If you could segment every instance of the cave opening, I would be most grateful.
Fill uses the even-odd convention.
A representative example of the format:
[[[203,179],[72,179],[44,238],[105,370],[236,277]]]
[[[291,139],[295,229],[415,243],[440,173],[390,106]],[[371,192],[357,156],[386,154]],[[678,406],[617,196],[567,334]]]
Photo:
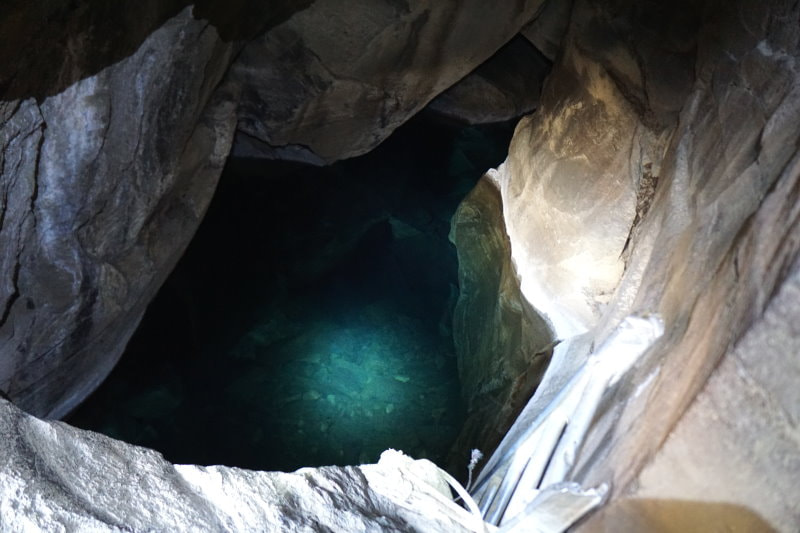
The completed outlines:
[[[220,464],[256,469],[290,471],[305,466],[342,465],[374,462],[385,448],[395,448],[443,464],[465,418],[451,328],[452,311],[458,294],[456,253],[448,238],[451,215],[485,170],[503,161],[516,121],[471,127],[424,110],[368,154],[321,168],[298,162],[230,158],[209,210],[188,249],[154,299],[119,363],[103,384],[67,418],[71,424],[160,451],[173,463]]]

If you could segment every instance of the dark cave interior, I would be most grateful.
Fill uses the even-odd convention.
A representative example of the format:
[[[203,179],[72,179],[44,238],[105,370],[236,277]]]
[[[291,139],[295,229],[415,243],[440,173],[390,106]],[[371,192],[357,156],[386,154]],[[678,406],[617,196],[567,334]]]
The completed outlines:
[[[290,471],[303,466],[342,465],[374,462],[385,448],[395,448],[442,463],[465,419],[450,324],[457,293],[457,258],[448,238],[450,217],[484,171],[503,162],[515,122],[467,127],[424,110],[369,154],[323,167],[288,162],[247,159],[229,159],[211,206],[193,241],[149,308],[121,360],[104,384],[67,419],[70,424],[158,450],[174,463],[219,464],[256,469]]]

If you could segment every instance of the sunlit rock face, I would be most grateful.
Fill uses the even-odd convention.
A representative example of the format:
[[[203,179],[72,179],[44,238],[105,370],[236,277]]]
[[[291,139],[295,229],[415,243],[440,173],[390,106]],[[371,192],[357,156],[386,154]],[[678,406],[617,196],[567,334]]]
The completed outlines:
[[[360,8],[333,0],[318,0],[312,8],[300,13],[248,45],[234,65],[231,78],[243,85],[242,105],[239,110],[241,132],[250,156],[257,154],[259,144],[269,156],[287,156],[305,160],[329,161],[361,154],[373,148],[438,94],[459,80],[488,58],[510,39],[534,16],[543,0],[526,0],[522,2],[487,3],[480,0],[432,3],[419,0],[374,2]]]
[[[616,497],[689,498],[739,506],[788,532],[800,519],[790,488],[800,474],[800,452],[795,438],[794,396],[785,374],[797,376],[795,332],[787,334],[787,324],[769,316],[797,314],[798,300],[784,297],[772,304],[775,294],[792,291],[798,248],[800,93],[797,67],[798,45],[797,4],[779,1],[756,5],[742,1],[716,10],[712,4],[617,2],[611,8],[592,1],[576,1],[562,50],[544,89],[539,111],[519,124],[506,162],[493,177],[502,196],[504,220],[523,297],[544,316],[558,338],[571,339],[556,348],[553,364],[573,369],[622,317],[632,312],[659,312],[666,322],[666,334],[635,370],[626,389],[597,417],[571,476],[588,484],[611,481]],[[769,355],[757,356],[750,338],[761,339]],[[714,462],[700,471],[693,450],[701,457],[714,456]],[[741,488],[766,484],[776,488],[762,491]],[[778,310],[760,318],[770,304]],[[764,469],[743,467],[748,460]]]

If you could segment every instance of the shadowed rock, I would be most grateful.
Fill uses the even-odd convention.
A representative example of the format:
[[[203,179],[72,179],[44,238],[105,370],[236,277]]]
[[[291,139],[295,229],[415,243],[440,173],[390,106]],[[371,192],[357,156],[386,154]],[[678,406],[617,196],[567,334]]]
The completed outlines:
[[[446,116],[472,124],[499,122],[519,117],[534,110],[538,106],[541,87],[550,69],[550,62],[523,37],[517,36],[473,72],[431,102],[429,108]]]
[[[79,7],[13,3],[0,34],[11,43],[1,51],[21,58],[4,62],[0,74],[0,146],[0,338],[0,386],[23,408],[42,416],[61,417],[92,391],[114,365],[150,300],[185,248],[205,212],[237,128],[274,144],[313,148],[327,162],[370,150],[438,93],[478,65],[513,36],[535,11],[538,0],[493,11],[492,25],[484,25],[486,7],[474,2],[462,5],[388,2],[362,10],[330,1],[284,5],[277,1],[257,6],[243,0],[223,9],[206,2],[180,10],[183,2],[139,6],[133,18],[123,4],[111,8],[93,2]],[[263,35],[249,42],[229,73],[229,68],[245,42],[261,30]],[[18,34],[29,20],[36,31]]]

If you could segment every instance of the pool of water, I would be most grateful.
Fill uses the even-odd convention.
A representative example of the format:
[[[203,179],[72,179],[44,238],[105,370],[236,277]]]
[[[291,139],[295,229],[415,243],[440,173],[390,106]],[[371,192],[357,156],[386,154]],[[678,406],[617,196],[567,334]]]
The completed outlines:
[[[218,192],[193,242],[151,305],[119,364],[101,387],[67,419],[72,424],[161,451],[171,462],[228,465],[271,470],[292,470],[304,466],[373,462],[386,447],[441,462],[459,431],[464,415],[450,325],[453,306],[458,293],[456,253],[447,238],[450,216],[483,172],[503,160],[512,131],[510,124],[468,128],[423,115],[410,122],[369,155],[322,168],[284,162],[230,161],[223,175]]]

